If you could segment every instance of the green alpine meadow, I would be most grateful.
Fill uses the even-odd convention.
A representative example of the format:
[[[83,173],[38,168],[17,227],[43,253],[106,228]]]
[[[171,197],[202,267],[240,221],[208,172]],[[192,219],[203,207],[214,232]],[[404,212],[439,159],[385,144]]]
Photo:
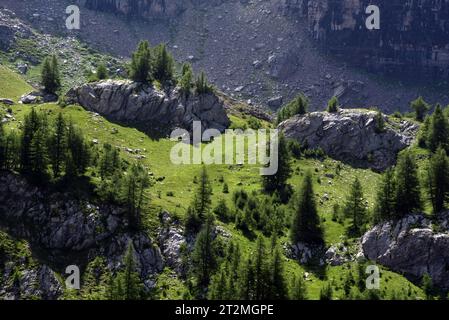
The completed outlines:
[[[449,30],[447,26],[449,2],[420,1],[395,5],[381,1],[236,1],[151,0],[147,1],[25,1],[2,0],[0,7],[0,300],[183,300],[171,311],[172,315],[205,318],[234,312],[232,307],[214,308],[211,301],[231,301],[240,316],[277,313],[263,302],[310,300],[449,300],[449,72]],[[189,305],[192,300],[205,303]]]

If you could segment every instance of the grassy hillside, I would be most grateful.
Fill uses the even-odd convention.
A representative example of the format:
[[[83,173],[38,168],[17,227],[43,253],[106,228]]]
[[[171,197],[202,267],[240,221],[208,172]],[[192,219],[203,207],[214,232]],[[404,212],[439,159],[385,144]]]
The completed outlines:
[[[30,91],[33,88],[25,82],[19,75],[13,72],[5,66],[0,65],[0,98],[8,98],[13,100],[17,102],[17,100],[22,94]]]
[[[120,147],[122,157],[130,161],[140,161],[153,173],[156,181],[149,191],[150,202],[145,220],[151,233],[159,226],[157,216],[161,210],[166,210],[182,218],[191,200],[195,188],[194,177],[199,174],[200,166],[196,165],[176,166],[170,160],[170,151],[175,143],[167,139],[154,140],[138,130],[112,123],[102,117],[86,111],[81,106],[69,106],[62,108],[55,104],[43,104],[34,108],[48,112],[51,118],[61,112],[76,123],[91,140],[96,140],[100,145],[106,143]],[[334,204],[342,205],[349,190],[349,186],[356,176],[361,180],[369,208],[373,206],[375,187],[380,175],[369,170],[354,169],[339,162],[329,159],[320,160],[310,159],[300,159],[293,162],[294,174],[289,183],[297,190],[305,171],[312,170],[316,196],[327,245],[339,243],[347,240],[345,234],[345,225],[331,220]],[[221,199],[225,199],[230,207],[232,194],[236,190],[243,189],[248,192],[261,190],[261,179],[258,166],[212,165],[207,167],[213,190],[213,206]],[[343,293],[343,282],[349,272],[356,273],[356,265],[352,263],[337,267],[327,267],[323,270],[310,270],[292,260],[285,258],[288,278],[306,271],[310,273],[307,282],[310,298],[318,300],[320,291],[325,283],[331,282],[335,289],[335,297],[340,298]],[[382,274],[382,288],[388,298],[401,291],[409,298],[423,297],[422,291],[400,275],[384,270]],[[15,99],[31,89],[19,76],[3,66],[0,69],[0,96]],[[185,287],[181,280],[172,278],[170,269],[166,269],[156,282],[159,290],[158,297],[162,299],[179,298]],[[244,252],[249,253],[254,250],[254,239],[246,236],[231,223],[222,225],[232,234],[232,238],[240,243]],[[16,105],[11,108],[16,121],[8,122],[7,129],[13,130],[19,127],[24,116],[33,107],[22,105]],[[248,123],[249,118],[237,113],[232,115],[232,122],[240,127]],[[223,183],[229,184],[229,193],[223,193]],[[98,183],[97,178],[92,177],[92,183]],[[280,241],[287,242],[286,236]],[[140,149],[138,153],[129,151]],[[291,213],[291,208],[286,207],[287,211]]]

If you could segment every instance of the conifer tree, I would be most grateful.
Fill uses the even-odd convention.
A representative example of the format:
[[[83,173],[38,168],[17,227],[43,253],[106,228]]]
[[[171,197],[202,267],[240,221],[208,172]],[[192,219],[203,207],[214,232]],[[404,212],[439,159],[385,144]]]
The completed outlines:
[[[116,172],[121,170],[121,161],[119,151],[115,148],[114,148],[108,143],[103,144],[103,153],[101,157],[99,167],[100,171],[100,175],[103,180],[107,179],[113,176]]]
[[[45,58],[42,65],[41,76],[41,83],[47,93],[55,94],[59,89],[61,85],[60,75],[58,63],[57,59],[55,55]]]
[[[53,174],[55,178],[59,177],[61,172],[63,169],[63,165],[65,161],[66,153],[68,148],[67,143],[67,131],[66,122],[61,112],[60,112],[57,117],[54,123],[53,128],[54,129],[50,138],[49,141],[50,160],[52,165]]]
[[[209,299],[214,300],[220,300],[235,299],[235,297],[228,297],[228,285],[227,278],[228,276],[226,272],[222,269],[215,275],[211,281],[211,283],[208,294],[209,295]]]
[[[133,164],[129,170],[124,183],[124,194],[126,201],[128,213],[128,218],[131,228],[138,229],[141,225],[141,211],[144,201],[144,193],[146,189],[150,186],[150,182],[146,171],[141,164]]]
[[[338,98],[334,96],[334,97],[331,98],[328,103],[327,110],[330,113],[334,113],[338,112],[339,106]]]
[[[25,116],[21,139],[20,166],[23,173],[30,175],[37,179],[37,181],[47,178],[48,155],[47,144],[48,129],[46,116],[42,114],[38,114],[34,107],[29,114]]]
[[[295,115],[303,115],[307,113],[308,106],[309,102],[307,98],[302,94],[301,94],[296,97],[290,102],[279,110],[277,116],[277,122],[278,124],[285,120],[289,119]]]
[[[427,273],[425,273],[422,278],[421,282],[421,286],[423,290],[426,295],[426,299],[429,300],[433,300],[433,293],[434,291],[433,280],[429,274]]]
[[[31,172],[33,176],[38,181],[45,181],[48,177],[47,170],[49,162],[48,157],[48,152],[47,145],[46,141],[48,132],[47,133],[47,128],[45,125],[41,125],[38,130],[35,134],[31,142],[30,148],[31,152],[31,166],[32,164]]]
[[[261,300],[266,299],[268,292],[270,281],[269,275],[268,266],[266,262],[266,256],[267,252],[266,251],[265,242],[262,236],[259,236],[256,243],[256,248],[255,267],[254,265],[255,273],[255,300]]]
[[[110,290],[110,296],[115,300],[139,300],[142,298],[143,288],[139,275],[136,270],[136,263],[134,253],[134,248],[131,242],[130,242],[123,261],[124,265],[124,269],[118,273],[115,279],[112,283]]]
[[[255,269],[253,261],[251,257],[246,260],[246,263],[242,265],[241,272],[242,276],[240,278],[240,282],[239,286],[240,290],[240,299],[245,300],[254,300],[256,296],[255,291],[255,286],[256,280]]]
[[[308,243],[322,243],[322,231],[320,226],[320,222],[317,210],[313,187],[312,175],[309,171],[305,175],[303,182],[299,191],[299,197],[296,212],[291,227],[290,236],[293,243],[303,242]]]
[[[194,201],[194,208],[196,212],[200,218],[204,218],[209,212],[211,207],[211,203],[212,189],[208,174],[205,166],[203,166],[200,173],[198,189],[197,190]]]
[[[278,245],[276,245],[273,251],[273,255],[270,266],[271,276],[271,288],[269,291],[269,298],[276,300],[284,300],[287,296],[287,290],[284,271],[284,263],[283,256],[281,250]]]
[[[430,106],[426,103],[422,97],[421,96],[416,99],[417,100],[412,101],[410,105],[412,109],[413,109],[415,113],[415,117],[417,121],[423,121],[425,116],[426,112],[430,110]]]
[[[324,301],[328,301],[333,299],[334,292],[333,291],[332,285],[329,283],[327,283],[321,288],[320,293],[320,300]]]
[[[350,193],[346,201],[344,212],[347,217],[351,218],[351,224],[349,229],[350,235],[360,236],[363,230],[363,227],[366,221],[367,210],[364,203],[364,198],[363,194],[362,185],[357,177],[352,184],[351,187]]]
[[[379,111],[376,113],[375,120],[375,132],[379,134],[384,132],[385,130],[385,120],[383,115],[381,111]]]
[[[293,300],[307,300],[307,288],[304,279],[302,275],[293,278],[293,285],[291,289],[290,295],[290,299]]]
[[[152,59],[150,46],[148,41],[141,41],[138,45],[137,49],[132,55],[132,59],[130,67],[130,78],[134,81],[143,83],[147,83],[152,77],[151,62]]]
[[[190,64],[186,63],[182,65],[182,70],[180,82],[181,91],[187,96],[190,94],[192,88],[193,74],[192,68]]]
[[[392,169],[388,169],[382,176],[380,184],[378,188],[375,207],[374,210],[374,222],[378,223],[382,221],[393,219],[395,215],[396,205],[395,201],[396,187],[394,172]]]
[[[286,191],[287,181],[291,176],[292,171],[291,166],[291,156],[288,147],[287,141],[284,135],[280,133],[278,144],[278,169],[276,173],[272,175],[267,175],[262,177],[263,187],[266,192],[270,192],[277,191],[282,194]]]
[[[99,64],[96,70],[96,75],[98,79],[99,80],[103,80],[108,78],[108,71],[106,67],[102,62],[101,64]]]
[[[71,120],[68,125],[67,135],[67,139],[68,151],[66,157],[66,178],[74,178],[83,175],[86,171],[90,164],[91,158],[91,151],[90,147],[86,141],[84,136],[79,128],[75,126]]]
[[[207,94],[212,92],[213,90],[212,86],[208,84],[208,82],[204,72],[201,72],[199,76],[197,77],[195,85],[197,94],[201,95],[202,94]]]
[[[21,154],[20,139],[19,135],[17,134],[15,130],[11,130],[6,136],[4,147],[4,154],[5,160],[3,169],[10,170],[14,170],[20,168],[20,158]]]
[[[442,212],[445,208],[445,204],[449,199],[449,162],[448,158],[444,149],[440,147],[432,157],[430,161],[430,164],[427,170],[427,184],[429,196],[431,201],[434,213]]]
[[[161,44],[155,48],[154,61],[153,68],[153,74],[154,78],[162,83],[164,83],[173,79],[174,60],[170,53],[168,52],[165,44]]]
[[[396,197],[395,201],[397,218],[401,218],[408,214],[410,214],[421,210],[422,206],[420,190],[420,185],[418,177],[417,166],[414,157],[409,151],[404,151],[399,157],[396,169],[395,177],[396,183]]]
[[[192,253],[193,271],[199,288],[204,288],[208,286],[210,279],[211,275],[215,269],[217,265],[217,250],[214,237],[213,237],[214,219],[212,215],[208,215],[205,223],[202,229],[198,235],[195,242],[194,248]]]
[[[239,297],[240,289],[239,284],[239,280],[241,276],[241,271],[240,273],[242,262],[242,257],[240,247],[237,243],[230,253],[229,271],[230,271],[229,279],[230,283],[229,290],[229,297],[233,299]]]
[[[420,129],[418,136],[418,145],[422,148],[428,148],[428,142],[429,130],[431,123],[431,116],[427,115],[426,115],[424,119],[424,121]]]
[[[20,165],[22,173],[32,173],[32,149],[31,147],[33,139],[36,133],[40,127],[40,121],[39,116],[36,110],[32,108],[29,114],[25,115],[23,127],[21,137],[21,150]]]
[[[435,152],[440,146],[446,150],[449,154],[449,120],[445,116],[440,105],[438,104],[432,116],[431,115],[430,125],[428,131],[428,142],[427,144],[431,151]]]
[[[195,193],[194,198],[187,212],[186,223],[186,233],[197,233],[203,222],[205,217],[209,214],[211,207],[211,203],[212,189],[207,172],[206,168],[207,167],[203,166],[200,172],[200,176],[197,189]]]

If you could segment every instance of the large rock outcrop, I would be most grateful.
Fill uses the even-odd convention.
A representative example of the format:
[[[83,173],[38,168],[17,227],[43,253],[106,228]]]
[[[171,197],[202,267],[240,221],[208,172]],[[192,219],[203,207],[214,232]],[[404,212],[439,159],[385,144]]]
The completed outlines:
[[[398,152],[410,145],[414,139],[419,126],[410,122],[404,121],[397,123],[384,116],[385,128],[380,131],[376,120],[377,112],[372,111],[342,110],[336,113],[320,112],[315,112],[300,116],[296,116],[283,122],[279,126],[287,138],[295,139],[312,149],[321,148],[325,153],[334,158],[357,167],[367,168],[382,171],[395,163]]]
[[[425,274],[429,274],[432,278],[434,284],[444,289],[449,290],[449,212],[440,216],[437,220],[433,222],[421,215],[412,215],[396,222],[390,221],[376,226],[365,234],[362,239],[362,246],[364,254],[367,258],[390,268],[394,271],[406,274],[417,280]]]
[[[432,0],[414,1],[395,1],[343,0],[339,1],[327,0],[285,0],[287,7],[300,8],[299,14],[307,16],[310,34],[331,52],[345,58],[355,64],[363,66],[370,70],[405,76],[409,74],[415,77],[418,72],[431,78],[449,79],[449,0],[437,1]],[[368,15],[364,12],[369,5],[377,5],[380,10],[380,30],[369,31],[365,25]]]
[[[90,111],[98,113],[110,120],[137,127],[147,132],[165,133],[174,128],[180,127],[191,131],[193,121],[202,121],[202,130],[212,128],[222,131],[229,126],[230,122],[225,110],[225,104],[214,94],[191,94],[187,98],[174,87],[163,91],[148,85],[144,85],[126,80],[108,80],[84,85],[70,90],[67,95],[68,102],[77,103]]]
[[[141,275],[144,279],[162,270],[163,266],[163,260],[159,249],[145,232],[129,232],[127,215],[123,209],[110,205],[94,204],[86,200],[79,200],[65,193],[47,191],[31,185],[23,178],[11,173],[1,172],[0,177],[0,227],[8,232],[13,237],[27,240],[38,255],[49,265],[54,269],[63,272],[68,265],[85,266],[90,260],[98,256],[104,256],[110,269],[115,270],[121,266],[128,244],[132,241],[135,251],[137,267]]]

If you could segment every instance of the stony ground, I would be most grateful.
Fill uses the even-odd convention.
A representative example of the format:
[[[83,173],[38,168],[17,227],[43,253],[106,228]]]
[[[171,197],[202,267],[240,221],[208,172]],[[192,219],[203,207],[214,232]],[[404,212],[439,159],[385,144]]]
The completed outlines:
[[[432,90],[432,85],[411,87],[400,82],[371,75],[352,69],[342,62],[325,55],[309,37],[305,20],[294,20],[282,6],[283,1],[275,0],[227,1],[219,5],[208,5],[185,12],[171,21],[152,21],[126,20],[111,14],[105,14],[82,9],[81,30],[68,32],[65,28],[65,8],[71,1],[48,0],[44,8],[39,0],[20,2],[13,0],[3,0],[2,6],[13,9],[18,16],[29,22],[38,29],[48,33],[77,36],[100,50],[120,56],[127,57],[140,39],[148,39],[154,44],[166,41],[178,60],[192,62],[196,71],[205,70],[212,81],[221,89],[228,94],[248,100],[256,104],[268,105],[269,100],[276,97],[284,97],[270,104],[272,108],[277,108],[280,103],[287,101],[299,92],[304,92],[311,100],[313,109],[322,109],[328,99],[334,94],[341,95],[341,101],[344,105],[352,107],[368,107],[377,106],[386,112],[404,111],[408,110],[408,103],[419,95],[423,95],[431,102],[449,103],[449,98],[446,93]]]

